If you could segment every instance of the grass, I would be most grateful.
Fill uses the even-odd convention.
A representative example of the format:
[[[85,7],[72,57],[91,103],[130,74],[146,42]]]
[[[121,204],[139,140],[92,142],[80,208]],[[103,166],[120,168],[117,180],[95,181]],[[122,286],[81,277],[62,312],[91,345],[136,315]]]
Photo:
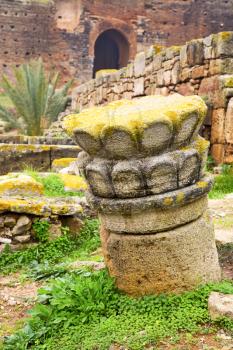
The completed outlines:
[[[27,174],[36,180],[36,181],[41,183],[44,187],[44,195],[47,197],[72,197],[76,196],[81,197],[85,194],[81,191],[66,191],[65,188],[64,183],[60,177],[56,174],[52,173],[46,176],[40,176],[39,172],[38,172],[34,170],[28,170],[30,169],[23,171]]]
[[[225,197],[225,195],[232,193],[233,193],[233,175],[231,174],[221,174],[223,175],[216,176],[215,181],[214,187],[213,188],[209,194],[209,198],[212,199],[221,199]]]
[[[224,165],[223,168],[222,174],[215,177],[215,181],[213,189],[210,191],[209,196],[210,199],[221,199],[225,197],[225,195],[232,193],[233,193],[233,169],[231,165]]]
[[[203,325],[207,325],[211,330],[221,328],[233,333],[233,322],[226,319],[218,320],[218,322],[211,322],[208,312],[207,300],[211,291],[218,291],[226,293],[233,293],[233,283],[225,281],[220,283],[201,287],[194,291],[184,293],[180,295],[161,295],[147,296],[137,299],[131,298],[118,292],[113,281],[105,270],[97,272],[79,274],[69,273],[62,277],[51,281],[47,286],[40,289],[38,303],[31,312],[31,318],[27,320],[24,328],[7,339],[5,345],[4,350],[22,349],[53,350],[59,348],[66,350],[108,350],[112,344],[118,344],[131,350],[143,350],[150,346],[155,346],[160,341],[169,337],[177,338],[180,332],[187,332],[190,336],[201,331]]]
[[[39,244],[26,249],[14,252],[7,248],[0,255],[0,274],[8,274],[22,269],[26,269],[29,265],[35,262],[40,263],[50,262],[51,263],[56,263],[61,261],[69,255],[75,252],[74,257],[78,255],[87,254],[98,248],[100,244],[98,233],[98,226],[99,224],[97,220],[87,220],[79,236],[72,237],[67,234],[65,234],[53,241]]]
[[[9,259],[0,259],[1,272],[23,268],[29,277],[35,280],[48,279],[47,283],[38,291],[38,301],[31,311],[22,328],[6,338],[2,350],[24,350],[28,349],[41,350],[55,350],[59,348],[65,350],[108,350],[112,344],[118,344],[130,350],[143,350],[152,345],[156,350],[158,343],[162,340],[171,339],[171,343],[178,339],[181,334],[187,334],[189,343],[193,341],[193,336],[202,332],[217,332],[217,330],[222,329],[233,334],[233,322],[223,318],[214,323],[210,320],[207,303],[208,297],[211,291],[219,291],[225,293],[233,293],[233,282],[227,281],[200,287],[196,290],[178,295],[173,294],[148,296],[136,299],[119,292],[116,288],[114,281],[105,270],[93,272],[89,269],[82,268],[71,272],[67,267],[67,263],[74,259],[86,257],[92,258],[92,254],[100,245],[97,220],[87,220],[80,236],[74,239],[64,236],[62,242],[56,241],[56,245],[40,244],[38,251],[28,250],[16,253],[8,253]]]

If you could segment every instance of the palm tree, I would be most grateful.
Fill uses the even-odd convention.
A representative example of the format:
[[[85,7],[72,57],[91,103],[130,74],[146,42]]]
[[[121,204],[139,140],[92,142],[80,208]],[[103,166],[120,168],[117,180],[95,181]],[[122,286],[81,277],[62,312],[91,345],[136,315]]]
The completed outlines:
[[[56,120],[60,112],[64,111],[69,100],[68,91],[73,81],[70,81],[61,88],[57,90],[57,86],[59,81],[59,73],[57,73],[52,77],[50,74],[47,76],[44,69],[42,59],[38,59],[22,65],[14,70],[14,83],[5,75],[3,75],[2,85],[4,92],[9,98],[14,106],[14,110],[12,110],[0,105],[0,118],[15,128],[18,128],[22,132],[30,136],[41,135],[44,129],[49,126],[52,122]]]

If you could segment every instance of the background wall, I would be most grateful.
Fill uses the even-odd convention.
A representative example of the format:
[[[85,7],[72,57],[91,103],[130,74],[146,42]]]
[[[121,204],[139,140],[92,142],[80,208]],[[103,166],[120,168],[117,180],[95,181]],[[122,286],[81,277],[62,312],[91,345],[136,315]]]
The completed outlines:
[[[0,60],[0,71],[9,71],[9,65],[17,65],[33,57],[42,56],[48,66],[57,68],[61,71],[64,81],[73,76],[77,77],[80,83],[90,79],[93,73],[94,53],[95,42],[100,34],[106,30],[113,29],[122,34],[129,43],[129,59],[133,59],[136,53],[153,44],[165,45],[165,46],[181,44],[192,38],[202,37],[211,33],[228,30],[233,30],[233,0],[226,0],[222,1],[216,0],[138,0],[56,0],[52,2],[48,0],[0,0],[0,41],[1,45]]]
[[[172,46],[157,53],[153,45],[146,52],[142,52],[136,55],[135,60],[126,67],[114,73],[106,75],[104,72],[99,76],[73,90],[73,110],[79,110],[96,105],[101,105],[106,103],[124,98],[131,99],[142,96],[155,94],[168,95],[174,93],[179,93],[183,95],[191,95],[196,94],[201,96],[207,103],[209,107],[209,112],[202,131],[204,136],[211,141],[211,151],[214,158],[217,163],[227,162],[225,163],[233,163],[233,32],[224,32],[211,35],[203,39],[193,40],[187,43],[183,46]]]

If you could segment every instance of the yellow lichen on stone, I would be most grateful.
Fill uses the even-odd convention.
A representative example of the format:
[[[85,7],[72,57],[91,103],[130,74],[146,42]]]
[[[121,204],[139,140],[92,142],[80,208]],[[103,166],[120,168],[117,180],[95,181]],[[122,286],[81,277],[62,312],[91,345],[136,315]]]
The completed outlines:
[[[87,189],[87,185],[85,181],[81,176],[65,174],[58,174],[58,175],[62,180],[64,184],[65,189],[72,191],[83,191]]]
[[[59,167],[59,168],[63,167],[63,168],[67,167],[73,162],[77,160],[77,158],[62,158],[58,159],[55,159],[52,163],[52,167]]]
[[[229,76],[231,77],[227,77],[224,81],[224,86],[227,88],[233,88],[233,76]]]
[[[194,143],[193,142],[193,147],[197,150],[200,155],[201,155],[208,150],[210,143],[210,142],[198,135],[198,136]]]
[[[163,203],[165,206],[169,206],[173,204],[173,198],[169,197],[167,198],[165,198],[163,202]]]
[[[196,183],[197,187],[200,188],[204,188],[208,186],[208,183],[205,181],[200,181]]]
[[[184,193],[183,192],[179,192],[176,197],[176,202],[180,204],[181,203],[184,201],[185,197]]]
[[[176,94],[165,97],[163,96],[148,96],[132,100],[124,100],[113,102],[106,106],[102,107],[94,107],[84,111],[76,115],[75,114],[65,117],[63,125],[64,129],[71,135],[76,132],[83,132],[88,134],[95,139],[99,139],[104,129],[110,130],[115,129],[125,130],[134,135],[138,135],[139,132],[148,127],[151,123],[160,122],[167,124],[171,130],[178,127],[187,118],[193,115],[197,115],[198,125],[202,123],[207,111],[207,108],[203,100],[198,96],[183,96]]]
[[[218,37],[224,41],[227,41],[232,38],[232,32],[220,32],[218,35]]]
[[[17,175],[13,174],[11,174],[4,176],[0,176],[0,195],[3,196],[14,196],[18,195],[29,196],[39,196],[43,195],[43,185],[34,180],[33,178],[27,175],[21,174]]]
[[[107,76],[115,73],[119,70],[116,69],[103,69],[96,72],[96,78]]]

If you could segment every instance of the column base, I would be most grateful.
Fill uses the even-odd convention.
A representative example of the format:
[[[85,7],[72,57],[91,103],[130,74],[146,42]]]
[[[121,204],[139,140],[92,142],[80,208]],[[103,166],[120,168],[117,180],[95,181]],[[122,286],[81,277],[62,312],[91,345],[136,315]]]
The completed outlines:
[[[153,234],[145,234],[140,235],[115,233],[106,229],[102,225],[101,230],[101,237],[105,260],[111,276],[115,277],[117,286],[121,290],[130,295],[137,296],[167,292],[180,292],[193,289],[199,285],[205,283],[219,281],[221,277],[220,269],[215,241],[213,225],[207,212],[195,221],[167,231]]]

